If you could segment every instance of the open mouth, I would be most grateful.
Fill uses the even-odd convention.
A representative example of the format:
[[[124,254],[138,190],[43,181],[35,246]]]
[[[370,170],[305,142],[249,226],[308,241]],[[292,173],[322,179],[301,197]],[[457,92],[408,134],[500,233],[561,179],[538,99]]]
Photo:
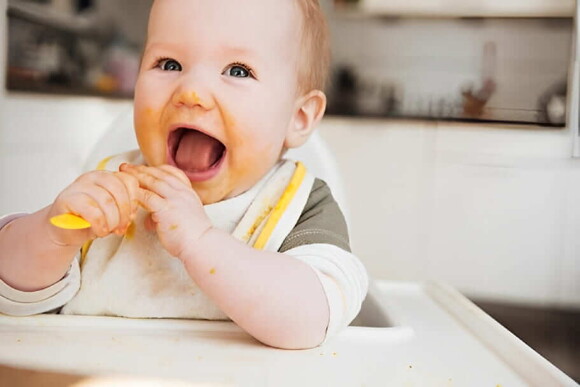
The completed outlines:
[[[186,173],[191,180],[204,180],[213,176],[217,171],[226,154],[226,149],[225,145],[213,137],[194,129],[181,127],[171,132],[168,139],[168,156],[170,164],[174,165]]]

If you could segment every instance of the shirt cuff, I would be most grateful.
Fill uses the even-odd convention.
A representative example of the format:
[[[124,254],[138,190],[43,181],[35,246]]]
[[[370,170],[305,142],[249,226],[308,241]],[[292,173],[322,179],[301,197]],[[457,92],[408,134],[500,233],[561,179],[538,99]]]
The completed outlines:
[[[284,253],[304,262],[314,269],[323,287],[327,299],[329,310],[329,321],[325,338],[323,343],[349,325],[359,313],[363,301],[368,291],[368,276],[366,270],[358,258],[351,253],[333,245],[327,244],[310,244],[300,246],[289,250]]]
[[[21,217],[28,215],[27,213],[13,213],[15,214],[10,214],[0,217],[0,230],[4,227],[9,223],[14,220]]]
[[[77,256],[66,275],[58,282],[44,289],[32,292],[20,291],[10,286],[0,279],[0,313],[16,316],[25,316],[48,312],[62,306],[72,299],[80,287],[80,270]],[[22,213],[4,216],[0,218],[0,230],[12,221],[28,214]]]
[[[73,262],[67,274],[58,282],[42,290],[30,292],[22,291],[15,289],[8,285],[0,279],[0,313],[15,316],[25,316],[49,312],[64,305],[74,297],[80,287],[80,270],[77,257]]]

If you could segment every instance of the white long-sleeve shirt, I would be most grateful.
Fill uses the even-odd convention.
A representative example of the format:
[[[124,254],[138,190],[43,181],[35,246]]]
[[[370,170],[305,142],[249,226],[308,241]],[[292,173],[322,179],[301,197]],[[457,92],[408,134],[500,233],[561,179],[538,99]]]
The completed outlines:
[[[48,312],[63,307],[61,313],[80,314],[113,315],[131,317],[165,317],[223,319],[228,318],[199,289],[187,274],[179,261],[169,255],[160,247],[148,258],[131,259],[130,255],[135,253],[135,246],[156,246],[155,242],[148,241],[142,229],[137,229],[135,233],[146,239],[131,242],[115,235],[95,241],[87,258],[93,266],[85,265],[81,273],[78,256],[73,262],[69,271],[63,279],[48,288],[34,292],[24,292],[10,287],[0,279],[0,313],[15,315],[30,315]],[[286,245],[292,247],[282,252],[306,263],[314,270],[321,282],[329,305],[329,320],[326,339],[333,336],[351,322],[358,313],[368,288],[368,279],[366,271],[358,258],[347,250],[341,237],[317,228],[306,227],[294,235],[299,239],[306,235],[306,243],[297,245],[290,239]],[[260,186],[259,182],[255,187],[237,197],[205,206],[206,213],[215,227],[231,233],[234,229],[258,193]],[[18,214],[0,218],[0,229],[14,219],[25,214]],[[139,250],[141,255],[147,255],[151,247]],[[318,235],[323,235],[323,243],[316,243]],[[317,189],[328,189],[323,182]],[[308,214],[307,219],[319,215]]]

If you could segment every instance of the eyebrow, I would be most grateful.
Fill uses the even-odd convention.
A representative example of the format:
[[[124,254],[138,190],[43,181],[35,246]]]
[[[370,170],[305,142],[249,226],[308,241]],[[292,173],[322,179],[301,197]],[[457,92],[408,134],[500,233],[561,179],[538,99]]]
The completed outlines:
[[[222,53],[237,55],[244,56],[248,56],[253,58],[257,58],[258,57],[257,52],[253,50],[248,48],[236,46],[227,46],[220,49],[219,52]]]
[[[256,61],[260,61],[260,55],[254,50],[248,47],[236,46],[223,46],[215,51],[220,55],[227,55],[240,56],[249,60]],[[178,51],[183,48],[181,46],[179,43],[155,41],[150,43],[146,43],[144,47],[142,55],[144,56],[146,52],[150,50],[161,49],[169,51]]]
[[[148,50],[157,48],[158,45],[161,48],[167,48],[171,50],[179,48],[178,47],[178,45],[170,42],[151,42],[153,43],[146,42],[146,43],[143,50],[144,52]]]

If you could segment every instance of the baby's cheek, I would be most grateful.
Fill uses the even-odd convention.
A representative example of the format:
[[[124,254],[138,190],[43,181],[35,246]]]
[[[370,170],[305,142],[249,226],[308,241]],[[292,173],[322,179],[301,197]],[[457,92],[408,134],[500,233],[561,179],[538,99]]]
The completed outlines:
[[[235,164],[235,174],[239,177],[239,181],[245,182],[248,188],[258,181],[278,160],[279,156],[279,145],[266,142],[254,141],[250,139],[242,140],[243,147],[237,148],[244,151],[239,153],[241,160],[238,160]]]
[[[166,162],[166,138],[160,131],[160,124],[159,126],[161,111],[150,108],[135,111],[135,122],[137,139],[141,150],[148,164],[153,165],[160,165]]]

